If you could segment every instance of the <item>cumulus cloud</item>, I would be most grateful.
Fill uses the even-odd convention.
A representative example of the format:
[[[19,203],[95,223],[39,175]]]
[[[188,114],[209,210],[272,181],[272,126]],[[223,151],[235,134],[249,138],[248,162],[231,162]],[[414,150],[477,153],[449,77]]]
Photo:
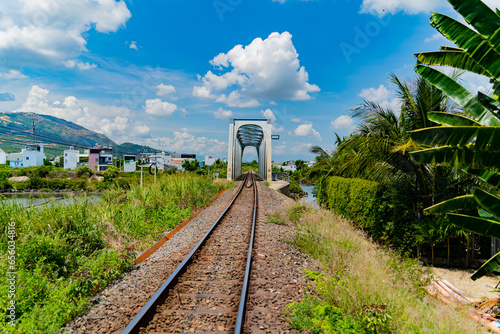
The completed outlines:
[[[438,32],[438,33],[433,34],[431,37],[425,38],[424,42],[427,43],[429,43],[438,40],[446,40],[442,34]]]
[[[218,155],[227,153],[227,142],[217,140],[204,137],[197,137],[187,132],[187,129],[181,129],[181,131],[173,131],[173,137],[154,137],[146,139],[145,141],[147,145],[170,151],[189,153],[195,153],[201,155],[209,154]]]
[[[97,67],[97,65],[96,64],[92,64],[85,62],[84,62],[77,60],[68,60],[64,62],[64,64],[67,68],[71,68],[72,69],[76,67],[77,68],[80,70],[87,70],[92,69]]]
[[[162,83],[156,86],[157,92],[156,94],[159,96],[166,96],[175,93],[176,91],[175,87],[172,85],[166,85]]]
[[[170,103],[166,101],[165,102],[159,99],[148,99],[145,103],[144,109],[147,114],[149,114],[157,116],[170,116],[174,113],[177,108],[177,105]]]
[[[136,42],[134,41],[130,41],[132,42],[128,42],[128,45],[130,49],[134,49],[134,50],[138,51],[138,47]]]
[[[314,129],[312,124],[301,124],[294,130],[294,134],[298,136],[313,136],[317,138],[319,140],[321,140],[321,137],[319,133]]]
[[[229,118],[233,116],[233,114],[231,110],[225,110],[221,108],[218,109],[218,110],[214,112],[214,117],[218,119],[224,119]]]
[[[216,102],[223,102],[230,106],[241,107],[253,107],[258,105],[258,100],[262,99],[272,101],[277,99],[306,100],[311,98],[310,93],[316,92],[320,90],[318,86],[309,83],[308,74],[304,67],[300,65],[297,52],[292,42],[292,35],[288,32],[279,33],[274,31],[267,39],[256,38],[247,46],[238,45],[226,53],[221,53],[214,58],[210,62],[217,70],[224,73],[218,74],[208,71],[203,77],[199,77],[201,84],[193,88],[193,95],[202,98],[216,99]],[[241,102],[241,97],[247,98],[246,102]]]
[[[351,116],[347,115],[342,115],[338,117],[335,120],[331,121],[331,125],[333,129],[335,129],[352,130],[353,126],[354,120]]]
[[[104,134],[108,136],[116,136],[125,133],[129,126],[128,117],[122,116],[128,113],[127,109],[108,106],[101,106],[91,109],[88,105],[84,104],[74,96],[65,97],[62,101],[57,100],[53,101],[49,100],[49,90],[40,87],[35,85],[31,89],[24,103],[14,112],[29,112],[54,116],[60,118],[76,123],[90,130]],[[108,118],[104,118],[100,110],[108,110],[109,114]],[[109,113],[110,109],[113,114]]]
[[[276,118],[274,114],[271,109],[265,109],[267,110],[262,110],[261,113],[266,119],[270,119],[272,123],[276,121]]]
[[[0,6],[0,52],[4,57],[4,64],[12,66],[26,64],[27,61],[39,64],[62,64],[66,61],[79,56],[86,48],[86,32],[91,29],[104,33],[115,32],[126,24],[131,15],[124,0],[90,0],[86,1],[76,0],[55,1],[25,0],[21,1],[13,0],[4,0]]]
[[[378,88],[367,88],[362,90],[358,95],[364,99],[368,101],[374,102],[378,104],[383,108],[392,110],[394,112],[399,112],[401,108],[401,104],[398,98],[394,97],[395,92],[390,90],[385,87],[382,83]]]
[[[0,77],[8,80],[17,79],[23,79],[28,78],[28,77],[17,70],[10,70],[6,73],[0,73]]]
[[[141,123],[142,122],[135,122],[134,126],[132,130],[132,134],[137,137],[142,137],[149,136],[150,132],[150,128],[146,125]]]

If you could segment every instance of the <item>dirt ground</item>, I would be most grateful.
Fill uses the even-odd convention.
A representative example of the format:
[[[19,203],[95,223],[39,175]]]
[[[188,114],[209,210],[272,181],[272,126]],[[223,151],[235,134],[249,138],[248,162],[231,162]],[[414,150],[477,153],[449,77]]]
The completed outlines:
[[[500,293],[493,291],[499,280],[499,279],[492,277],[483,277],[475,281],[470,278],[474,271],[475,270],[436,268],[432,268],[432,273],[437,277],[446,280],[471,299],[471,300],[476,301],[500,297]]]

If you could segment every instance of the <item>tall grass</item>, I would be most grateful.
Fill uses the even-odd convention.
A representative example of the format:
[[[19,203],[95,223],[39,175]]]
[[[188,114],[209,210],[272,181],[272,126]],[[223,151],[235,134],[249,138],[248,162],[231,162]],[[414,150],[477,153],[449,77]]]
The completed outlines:
[[[299,327],[312,318],[320,322],[321,315],[314,311],[326,307],[332,307],[341,311],[347,319],[355,319],[362,324],[365,332],[374,333],[474,333],[485,332],[484,328],[470,319],[463,313],[431,299],[423,288],[428,278],[422,273],[422,269],[413,261],[401,258],[394,253],[379,247],[368,239],[365,234],[355,228],[347,221],[336,216],[329,211],[301,206],[296,206],[289,210],[288,218],[295,222],[298,231],[294,243],[301,249],[320,261],[326,274],[319,279],[316,292],[320,300],[306,299],[300,304],[293,304],[288,307],[288,317],[297,328],[309,329],[316,333],[330,333],[322,328],[326,327],[306,328]],[[304,316],[308,311],[311,316]]]
[[[104,193],[102,200],[97,203],[85,200],[68,205],[24,209],[20,204],[0,204],[0,332],[39,333],[56,333],[64,324],[89,307],[89,297],[118,277],[128,268],[136,254],[124,250],[127,246],[134,245],[138,251],[149,247],[165,232],[173,228],[189,216],[194,208],[207,204],[224,185],[214,183],[206,177],[182,173],[173,175],[160,175],[156,184],[147,184],[143,187],[132,185],[128,191],[118,186]],[[9,301],[7,280],[8,262],[7,252],[8,224],[15,223],[16,237],[16,269],[17,273],[16,296],[16,326],[7,325],[6,312]]]

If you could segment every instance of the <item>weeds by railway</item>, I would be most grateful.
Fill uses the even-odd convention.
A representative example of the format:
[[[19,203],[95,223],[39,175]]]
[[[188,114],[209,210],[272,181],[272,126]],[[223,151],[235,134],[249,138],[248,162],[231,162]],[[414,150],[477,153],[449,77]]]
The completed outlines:
[[[395,253],[378,246],[367,238],[366,234],[356,228],[347,221],[324,209],[316,209],[297,203],[284,215],[273,215],[269,220],[274,223],[294,223],[297,229],[297,236],[292,242],[300,249],[321,262],[324,269],[324,274],[309,272],[308,275],[315,283],[308,296],[302,302],[289,304],[286,309],[285,313],[292,327],[303,330],[309,330],[313,333],[330,333],[330,329],[340,333],[485,333],[485,329],[461,312],[439,302],[433,301],[422,288],[427,282],[428,276],[424,274],[416,261],[402,258]]]
[[[146,249],[164,232],[174,227],[190,215],[193,209],[208,204],[225,185],[212,183],[208,178],[192,174],[161,175],[157,184],[147,184],[142,188],[133,184],[128,191],[117,187],[103,193],[103,200],[98,203],[87,201],[66,206],[48,207],[26,210],[19,204],[0,204],[0,282],[0,328],[7,332],[31,333],[37,331],[45,333],[57,333],[62,325],[88,308],[90,297],[124,272],[135,257],[135,253],[124,250],[133,244],[136,250]],[[6,318],[8,283],[6,279],[8,225],[15,221],[17,268],[16,319],[15,327],[7,325]]]

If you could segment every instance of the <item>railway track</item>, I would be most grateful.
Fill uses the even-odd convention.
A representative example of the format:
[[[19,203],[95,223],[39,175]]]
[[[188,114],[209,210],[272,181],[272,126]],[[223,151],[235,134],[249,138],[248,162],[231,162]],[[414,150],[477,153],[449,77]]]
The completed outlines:
[[[257,212],[257,189],[255,175],[250,171],[246,175],[232,201],[199,242],[126,328],[122,333],[242,333],[245,319],[247,301]]]

